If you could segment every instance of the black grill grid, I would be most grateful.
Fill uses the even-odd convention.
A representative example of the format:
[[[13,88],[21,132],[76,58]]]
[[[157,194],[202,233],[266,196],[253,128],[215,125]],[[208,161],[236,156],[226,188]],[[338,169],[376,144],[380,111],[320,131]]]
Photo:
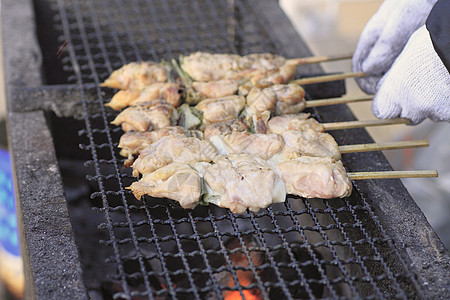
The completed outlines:
[[[87,178],[98,184],[98,191],[90,195],[94,201],[101,200],[103,206],[97,210],[105,219],[98,229],[108,231],[109,239],[102,241],[114,254],[105,261],[116,266],[116,272],[106,279],[117,283],[114,287],[114,298],[159,299],[169,298],[222,299],[231,291],[237,291],[244,298],[249,291],[265,298],[297,299],[302,298],[408,298],[420,296],[421,292],[413,275],[406,270],[392,242],[378,221],[369,203],[355,191],[350,198],[328,200],[288,197],[286,203],[274,205],[260,212],[236,215],[217,207],[199,207],[192,211],[182,209],[171,200],[146,198],[141,202],[135,199],[127,187],[135,180],[123,165],[124,158],[119,155],[117,145],[122,130],[109,124],[116,114],[102,105],[111,98],[111,91],[100,88],[99,84],[115,69],[130,61],[171,59],[194,51],[229,52],[243,54],[255,52],[269,52],[284,54],[283,49],[276,44],[262,18],[253,7],[254,1],[199,0],[187,1],[163,0],[154,1],[94,0],[57,0],[54,4],[58,28],[62,33],[59,41],[68,45],[62,60],[65,70],[70,73],[69,81],[79,87],[83,99],[85,127],[79,134],[87,140],[81,147],[91,152],[92,159],[87,162],[96,172]],[[243,274],[252,277],[251,283],[243,282]]]

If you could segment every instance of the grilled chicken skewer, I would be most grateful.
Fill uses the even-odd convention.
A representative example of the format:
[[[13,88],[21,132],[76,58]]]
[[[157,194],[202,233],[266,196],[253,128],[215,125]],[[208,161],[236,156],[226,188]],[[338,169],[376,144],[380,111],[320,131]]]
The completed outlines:
[[[180,67],[174,59],[172,62],[174,69],[182,80],[185,87],[185,93],[186,103],[195,104],[206,98],[221,97],[236,94],[240,86],[248,84],[251,86],[266,87],[275,84],[281,84],[286,83],[293,79],[296,73],[296,66],[293,64],[287,64],[285,59],[281,56],[270,54],[252,54],[241,57],[233,54],[213,54],[201,52],[197,52],[187,56],[180,57]]]

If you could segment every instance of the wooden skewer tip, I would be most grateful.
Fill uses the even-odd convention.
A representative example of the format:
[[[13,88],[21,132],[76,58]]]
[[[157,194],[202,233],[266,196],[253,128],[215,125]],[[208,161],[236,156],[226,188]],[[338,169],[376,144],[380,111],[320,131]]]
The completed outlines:
[[[362,77],[366,76],[366,74],[361,72],[350,72],[348,73],[336,74],[328,75],[324,75],[320,76],[303,78],[291,81],[291,83],[295,83],[299,85],[304,85],[317,83],[321,83],[333,81],[344,80],[342,79],[353,78]]]
[[[433,178],[438,177],[438,172],[434,170],[423,170],[421,171],[390,171],[368,172],[355,172],[347,173],[349,179],[354,180],[380,179],[406,178]]]
[[[373,100],[374,96],[368,95],[370,96],[358,97],[346,97],[330,98],[326,99],[312,100],[306,101],[306,108],[323,106],[340,104],[353,103]]]
[[[337,122],[327,123],[322,123],[326,130],[334,130],[347,129],[358,128],[369,127],[380,126],[391,125],[406,124],[410,124],[410,120],[405,118],[396,118],[394,119],[383,119],[356,121]]]
[[[363,144],[347,145],[338,146],[341,153],[348,153],[363,152],[376,151],[389,150],[402,149],[411,148],[428,147],[430,143],[426,140],[418,140],[414,141],[401,141],[397,142],[375,143]]]
[[[287,60],[287,64],[303,65],[310,64],[335,61],[341,60],[352,59],[353,55],[354,54],[345,54],[343,55],[336,55],[320,56],[316,56],[299,58],[289,59]]]

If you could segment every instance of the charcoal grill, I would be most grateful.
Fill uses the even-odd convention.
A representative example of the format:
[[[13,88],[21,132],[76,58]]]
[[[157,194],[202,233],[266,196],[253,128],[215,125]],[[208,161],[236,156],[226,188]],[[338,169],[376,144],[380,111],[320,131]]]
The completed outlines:
[[[274,0],[198,0],[186,1],[164,0],[4,0],[2,4],[2,21],[10,148],[14,161],[18,214],[28,298],[52,299],[224,299],[250,298],[256,296],[268,299],[349,298],[385,299],[396,298],[445,298],[449,284],[448,253],[399,180],[371,180],[354,182],[354,192],[350,198],[327,200],[289,197],[286,203],[274,205],[260,212],[236,215],[217,207],[199,207],[192,211],[182,209],[173,201],[146,198],[141,202],[136,200],[126,188],[134,179],[122,165],[124,160],[118,153],[117,144],[122,130],[109,124],[116,114],[103,106],[112,96],[112,90],[100,88],[99,84],[114,70],[131,61],[170,59],[196,51],[246,54],[256,52],[270,52],[292,57],[311,56],[310,52]],[[343,161],[347,169],[353,171],[392,170],[382,153],[344,154]],[[310,110],[319,121],[329,122],[355,120],[346,105]],[[341,96],[346,91],[342,82],[309,86],[307,92],[311,99]],[[333,132],[338,143],[369,143],[373,141],[363,128]],[[311,76],[322,73],[320,66],[299,67],[299,76]]]

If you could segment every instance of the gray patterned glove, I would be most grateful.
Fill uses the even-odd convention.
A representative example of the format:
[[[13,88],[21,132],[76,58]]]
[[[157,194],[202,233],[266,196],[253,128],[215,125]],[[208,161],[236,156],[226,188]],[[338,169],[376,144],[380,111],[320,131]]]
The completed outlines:
[[[412,33],[425,24],[426,19],[437,0],[385,0],[377,12],[366,25],[362,33],[353,57],[353,70],[356,72],[365,72],[368,76],[357,79],[359,85],[366,93],[375,94],[378,82],[390,68],[395,60],[403,49]]]

